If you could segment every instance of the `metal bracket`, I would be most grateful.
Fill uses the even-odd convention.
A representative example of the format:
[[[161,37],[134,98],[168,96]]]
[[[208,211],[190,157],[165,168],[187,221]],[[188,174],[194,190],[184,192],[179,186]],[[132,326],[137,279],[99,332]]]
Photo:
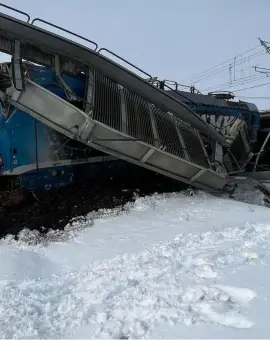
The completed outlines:
[[[149,104],[148,107],[151,123],[152,130],[155,142],[155,147],[159,148],[160,146],[160,140],[157,127],[156,121],[155,117],[153,113],[153,105],[151,104]]]
[[[13,84],[16,90],[18,91],[22,91],[25,89],[24,78],[23,70],[22,66],[21,51],[20,41],[16,40],[15,40],[13,44],[12,53],[11,64],[12,74],[12,78]]]
[[[87,81],[86,94],[86,99],[85,110],[83,111],[89,115],[93,106],[94,92],[94,76],[92,71],[89,67],[88,69]]]
[[[96,125],[93,121],[89,121],[87,122],[86,122],[85,126],[82,130],[80,134],[80,139],[84,141],[90,141],[91,138],[90,138],[96,126]]]
[[[147,152],[145,154],[141,159],[140,161],[141,163],[145,163],[153,154],[155,150],[151,148],[149,148]]]
[[[119,85],[118,86],[120,90],[121,109],[121,119],[122,125],[121,129],[123,133],[128,134],[127,125],[127,119],[126,104],[125,95],[124,91],[123,86]]]
[[[196,180],[208,170],[204,168],[202,169],[200,169],[192,178],[191,176],[190,182],[194,182]]]

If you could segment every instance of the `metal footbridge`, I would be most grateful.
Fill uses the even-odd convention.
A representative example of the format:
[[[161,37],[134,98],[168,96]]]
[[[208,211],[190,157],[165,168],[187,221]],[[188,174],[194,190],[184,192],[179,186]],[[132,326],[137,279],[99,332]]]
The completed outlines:
[[[221,146],[225,144],[224,137],[213,128],[204,122],[199,116],[180,101],[154,86],[142,77],[104,56],[102,52],[114,54],[106,49],[99,49],[94,42],[38,18],[31,21],[26,13],[18,12],[27,16],[27,22],[0,13],[0,51],[11,55],[11,68],[12,86],[0,91],[0,97],[3,102],[23,111],[70,138],[76,139],[91,147],[183,182],[211,191],[222,190],[226,183],[225,173],[217,170],[216,163],[209,159],[203,142],[205,138]],[[85,98],[77,98],[67,84],[62,80],[62,84],[73,99],[69,101],[63,99],[35,83],[25,75],[22,69],[22,59],[53,68],[57,76],[61,81],[61,74],[66,73],[75,75],[83,71],[87,76],[87,84]],[[90,48],[34,25],[38,22],[49,25],[91,43],[94,48]],[[151,79],[151,75],[144,73],[145,77]],[[136,67],[125,60],[130,67]],[[141,73],[141,69],[135,68]]]

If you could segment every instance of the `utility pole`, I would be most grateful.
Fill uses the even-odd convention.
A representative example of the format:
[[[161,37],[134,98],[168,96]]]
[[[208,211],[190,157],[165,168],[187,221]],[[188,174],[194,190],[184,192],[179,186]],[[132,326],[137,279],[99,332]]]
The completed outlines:
[[[258,38],[261,44],[266,50],[266,52],[270,54],[270,46],[268,46],[270,43],[267,42],[262,40],[263,39]]]
[[[235,75],[236,69],[235,71],[236,58],[235,56],[234,61],[234,82],[236,80]]]
[[[265,49],[268,54],[270,55],[270,43],[267,42],[262,40],[263,39],[258,38],[261,44]],[[270,74],[270,69],[266,68],[259,67],[255,66],[255,71],[261,73],[268,75]]]

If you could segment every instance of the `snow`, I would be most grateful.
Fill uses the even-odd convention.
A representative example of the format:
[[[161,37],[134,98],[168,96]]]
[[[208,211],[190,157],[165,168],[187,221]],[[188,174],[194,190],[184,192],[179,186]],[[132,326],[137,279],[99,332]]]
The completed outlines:
[[[0,241],[0,338],[151,338],[267,338],[270,330],[267,314],[269,309],[270,259],[270,209],[263,206],[262,196],[256,192],[238,191],[235,199],[214,196],[201,192],[195,194],[188,192],[154,195],[136,200],[121,208],[90,213],[84,222],[76,221],[66,227],[65,231],[51,232],[45,237],[36,232],[23,231],[16,242],[11,235]]]

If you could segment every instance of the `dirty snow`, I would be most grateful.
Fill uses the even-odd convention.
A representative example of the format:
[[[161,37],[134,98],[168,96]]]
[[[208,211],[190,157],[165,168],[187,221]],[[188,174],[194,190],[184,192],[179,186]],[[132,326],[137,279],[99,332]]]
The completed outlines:
[[[0,338],[203,338],[261,338],[269,336],[270,330],[267,314],[270,307],[269,296],[270,272],[269,268],[270,240],[270,210],[264,206],[260,196],[237,192],[238,201],[224,197],[217,197],[200,192],[196,194],[180,193],[156,195],[137,199],[134,204],[129,203],[123,209],[102,211],[90,214],[85,222],[75,222],[67,227],[65,232],[52,232],[44,239],[38,233],[22,232],[18,243],[10,236],[0,242]]]

